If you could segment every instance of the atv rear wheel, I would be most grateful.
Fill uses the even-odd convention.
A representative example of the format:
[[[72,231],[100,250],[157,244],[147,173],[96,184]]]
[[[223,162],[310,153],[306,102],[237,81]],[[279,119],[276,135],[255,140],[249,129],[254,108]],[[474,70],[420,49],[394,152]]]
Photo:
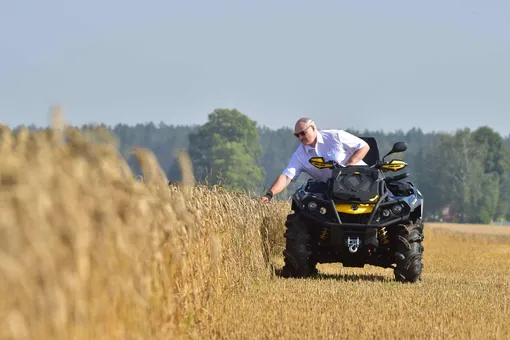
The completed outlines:
[[[422,256],[424,249],[422,242],[424,238],[423,231],[423,223],[421,219],[416,220],[418,221],[398,225],[398,229],[396,243],[396,267],[394,271],[396,281],[401,282],[415,283],[422,281],[422,271],[423,267],[422,260]]]
[[[316,264],[311,258],[311,253],[309,245],[310,235],[307,227],[300,217],[298,213],[287,215],[285,236],[286,240],[286,248],[283,252],[285,264],[282,270],[282,276],[287,278],[292,277],[308,277],[317,273]]]

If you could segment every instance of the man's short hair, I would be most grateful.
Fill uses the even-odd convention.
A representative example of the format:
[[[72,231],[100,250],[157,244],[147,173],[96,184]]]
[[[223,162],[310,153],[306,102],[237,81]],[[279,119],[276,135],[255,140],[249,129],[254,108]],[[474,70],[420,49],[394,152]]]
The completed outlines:
[[[309,128],[308,127],[315,124],[313,120],[311,118],[305,117],[301,117],[296,123],[296,125],[300,123],[305,123],[305,128]]]

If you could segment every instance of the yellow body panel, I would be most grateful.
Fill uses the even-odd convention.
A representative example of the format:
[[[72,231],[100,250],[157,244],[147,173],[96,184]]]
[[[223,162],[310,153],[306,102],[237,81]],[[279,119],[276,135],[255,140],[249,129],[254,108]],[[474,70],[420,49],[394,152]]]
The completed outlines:
[[[318,161],[310,161],[311,164],[317,168],[321,169],[324,168],[332,168],[333,166],[333,165],[326,163]]]
[[[326,163],[323,157],[313,157],[309,160],[310,164],[311,164],[317,168],[321,169],[324,168],[332,168],[333,166],[332,164],[328,163]]]
[[[389,162],[389,164],[382,165],[381,168],[383,170],[387,170],[398,171],[406,167],[407,165],[407,163],[401,160],[399,160],[393,159],[393,160]]]
[[[334,205],[336,205],[336,209],[338,212],[350,214],[359,214],[370,213],[374,210],[375,204],[364,204],[342,203],[338,203]]]

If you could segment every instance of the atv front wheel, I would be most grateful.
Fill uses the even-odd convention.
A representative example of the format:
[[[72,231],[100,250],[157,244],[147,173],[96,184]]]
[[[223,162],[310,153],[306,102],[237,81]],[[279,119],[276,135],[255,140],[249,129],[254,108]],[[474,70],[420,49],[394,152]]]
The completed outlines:
[[[396,281],[414,283],[422,281],[422,271],[423,267],[422,260],[422,256],[424,248],[422,242],[424,238],[423,231],[424,226],[422,220],[418,219],[415,223],[411,222],[405,224],[401,224],[397,226],[399,228],[396,237],[396,267],[394,271]]]
[[[287,278],[292,277],[308,277],[318,273],[315,267],[316,263],[310,259],[311,253],[309,246],[310,235],[307,227],[300,217],[298,213],[287,215],[285,236],[286,238],[286,248],[283,252],[285,264],[282,270],[282,276]]]

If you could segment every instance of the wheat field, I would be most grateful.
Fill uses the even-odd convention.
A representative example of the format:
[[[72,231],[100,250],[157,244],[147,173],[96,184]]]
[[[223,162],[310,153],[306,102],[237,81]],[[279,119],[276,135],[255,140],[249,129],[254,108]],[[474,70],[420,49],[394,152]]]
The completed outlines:
[[[502,227],[475,227],[475,232],[465,233],[460,226],[425,224],[424,283],[414,285],[396,283],[390,270],[371,267],[353,269],[334,264],[319,265],[320,276],[310,279],[283,279],[278,274],[282,265],[283,223],[290,207],[288,202],[275,201],[265,204],[244,193],[227,192],[219,187],[208,188],[194,185],[189,160],[184,153],[179,157],[184,176],[184,182],[170,187],[153,154],[146,150],[132,150],[143,170],[145,180],[137,182],[119,151],[114,139],[99,129],[84,133],[56,122],[52,130],[36,132],[22,131],[15,136],[4,126],[0,132],[0,192],[1,202],[0,235],[0,339],[331,339],[335,338],[510,339],[510,232]]]

